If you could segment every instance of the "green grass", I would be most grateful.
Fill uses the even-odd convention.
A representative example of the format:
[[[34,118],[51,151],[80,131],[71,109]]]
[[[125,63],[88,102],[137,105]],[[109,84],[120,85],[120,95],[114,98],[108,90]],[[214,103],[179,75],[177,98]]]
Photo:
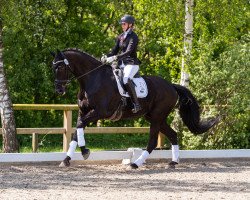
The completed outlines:
[[[92,151],[103,150],[125,150],[131,147],[145,148],[147,145],[149,134],[86,134],[85,137],[86,143],[86,147],[90,148]],[[39,145],[38,152],[63,152],[63,135],[39,135]],[[18,135],[18,139],[20,144],[20,152],[25,153],[32,152],[32,135]],[[2,138],[0,138],[0,144],[2,147]],[[79,147],[78,150],[79,152]]]

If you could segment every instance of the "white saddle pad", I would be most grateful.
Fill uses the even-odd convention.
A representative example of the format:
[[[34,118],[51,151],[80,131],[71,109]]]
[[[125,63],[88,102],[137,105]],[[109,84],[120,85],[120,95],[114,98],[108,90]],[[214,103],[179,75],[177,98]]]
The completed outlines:
[[[148,94],[148,90],[145,80],[141,77],[139,78],[133,78],[133,82],[135,83],[135,90],[138,98],[145,98]],[[116,79],[117,84],[119,92],[122,95],[120,96],[129,97],[128,93],[125,91],[121,85],[121,84],[118,77],[116,73],[113,72]]]

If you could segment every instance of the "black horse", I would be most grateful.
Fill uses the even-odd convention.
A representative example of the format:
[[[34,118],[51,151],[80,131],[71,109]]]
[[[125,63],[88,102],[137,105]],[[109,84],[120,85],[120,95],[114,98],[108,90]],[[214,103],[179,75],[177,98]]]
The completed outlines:
[[[154,76],[143,76],[146,82],[148,89],[148,95],[144,98],[139,99],[142,110],[137,113],[131,112],[132,104],[128,97],[125,102],[123,97],[120,95],[112,68],[110,65],[102,63],[98,60],[86,53],[76,49],[68,49],[63,51],[58,51],[54,53],[53,68],[55,72],[55,78],[56,92],[60,94],[65,93],[66,86],[72,78],[70,74],[77,79],[80,85],[80,91],[78,95],[80,110],[77,125],[77,129],[84,129],[91,122],[95,122],[100,119],[117,119],[121,119],[136,118],[144,115],[146,120],[150,122],[150,134],[147,148],[136,162],[129,165],[133,168],[139,168],[151,152],[155,149],[157,144],[158,134],[160,132],[167,136],[173,147],[178,147],[177,134],[166,122],[166,119],[172,110],[178,105],[180,114],[184,123],[193,134],[200,134],[206,132],[217,123],[218,119],[214,119],[206,121],[201,121],[199,106],[196,99],[188,89],[180,85],[170,83],[162,78]],[[174,167],[178,163],[179,155],[179,148],[172,150],[174,159],[169,164]],[[89,152],[84,143],[81,149],[85,160],[88,156]],[[71,157],[68,153],[62,164],[69,167]],[[77,142],[79,135],[75,131],[72,141]],[[75,145],[72,151],[74,151],[77,145]]]

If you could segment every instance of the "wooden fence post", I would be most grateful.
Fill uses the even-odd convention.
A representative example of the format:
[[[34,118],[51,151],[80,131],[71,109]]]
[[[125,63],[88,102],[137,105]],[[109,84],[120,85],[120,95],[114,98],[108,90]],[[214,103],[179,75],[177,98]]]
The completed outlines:
[[[72,126],[72,111],[70,110],[64,110],[64,123],[65,133],[63,135],[63,151],[66,152],[68,151],[70,140],[71,142]]]
[[[161,149],[164,148],[165,140],[165,135],[160,132],[159,131],[158,138],[157,147],[155,147]]]
[[[32,152],[35,153],[37,152],[38,148],[38,133],[32,133]]]

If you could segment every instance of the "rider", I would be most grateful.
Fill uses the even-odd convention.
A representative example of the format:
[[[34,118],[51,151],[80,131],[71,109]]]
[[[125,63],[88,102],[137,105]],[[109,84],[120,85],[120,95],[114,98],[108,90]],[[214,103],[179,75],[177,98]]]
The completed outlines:
[[[118,60],[118,64],[123,71],[124,76],[123,77],[123,82],[126,89],[132,100],[134,107],[132,110],[133,113],[136,113],[141,110],[141,106],[140,105],[135,91],[135,87],[133,82],[132,81],[134,75],[138,72],[139,68],[140,61],[138,59],[136,54],[138,43],[138,38],[137,34],[133,31],[135,20],[133,16],[125,14],[122,18],[121,17],[120,23],[122,27],[123,33],[118,36],[116,42],[116,44],[112,50],[107,56],[103,56],[101,60],[104,62],[111,63],[117,60]]]

